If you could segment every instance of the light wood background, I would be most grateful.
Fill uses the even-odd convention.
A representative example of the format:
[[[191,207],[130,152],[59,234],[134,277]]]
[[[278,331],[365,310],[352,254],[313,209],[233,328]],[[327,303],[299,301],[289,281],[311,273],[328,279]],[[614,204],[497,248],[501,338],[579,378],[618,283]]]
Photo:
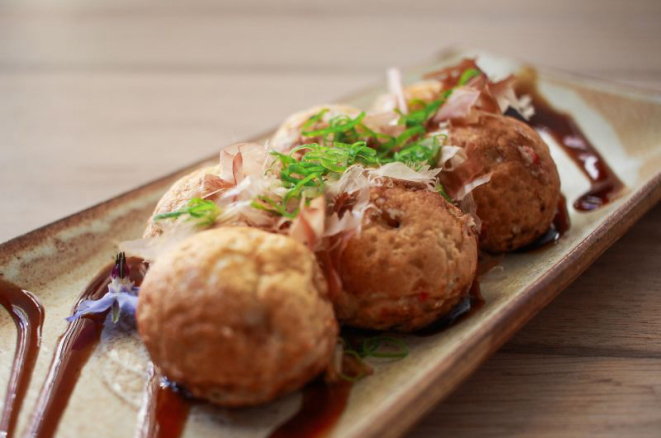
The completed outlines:
[[[333,99],[380,79],[386,66],[413,64],[449,45],[482,48],[542,65],[604,77],[636,85],[661,89],[661,1],[568,0],[538,1],[531,0],[385,1],[328,0],[318,3],[300,0],[222,2],[216,1],[98,0],[0,1],[0,242],[127,190],[213,153],[221,146],[275,126],[292,111]],[[410,437],[445,436],[661,436],[661,205],[656,208],[462,386],[409,433]]]

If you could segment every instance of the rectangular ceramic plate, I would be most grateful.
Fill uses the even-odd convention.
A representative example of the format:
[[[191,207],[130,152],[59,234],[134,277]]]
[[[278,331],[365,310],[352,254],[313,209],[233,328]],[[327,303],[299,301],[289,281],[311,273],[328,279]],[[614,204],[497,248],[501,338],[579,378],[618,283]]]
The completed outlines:
[[[411,354],[402,361],[375,363],[375,373],[354,386],[347,409],[330,435],[334,437],[397,437],[452,390],[527,321],[583,271],[661,197],[661,96],[584,78],[540,70],[540,90],[556,108],[570,112],[627,187],[625,193],[614,202],[592,213],[580,213],[570,208],[572,227],[556,245],[540,252],[507,255],[501,263],[504,269],[489,273],[480,283],[487,304],[471,317],[435,336],[406,338]],[[100,268],[110,262],[119,241],[139,237],[156,202],[171,183],[194,168],[190,167],[62,220],[0,245],[0,276],[35,293],[46,309],[42,346],[20,419],[19,431],[25,427],[52,358],[54,345],[66,326],[65,320],[81,291]],[[134,334],[120,328],[106,328],[102,339],[82,373],[56,434],[61,437],[99,436],[108,437],[133,436],[145,378],[146,354]],[[202,405],[193,407],[183,436],[263,437],[294,413],[301,400],[298,393],[266,406],[247,410],[224,410]],[[453,51],[405,72],[406,82],[416,80],[421,74],[456,62],[464,55],[477,55],[488,73],[500,76],[520,69],[521,63],[474,51],[462,52]],[[570,203],[588,188],[588,180],[550,138],[546,137],[560,172],[563,191]],[[0,392],[5,389],[15,345],[16,329],[5,311],[0,311]],[[365,108],[384,87],[374,87],[342,101]],[[216,155],[196,167],[214,162]]]

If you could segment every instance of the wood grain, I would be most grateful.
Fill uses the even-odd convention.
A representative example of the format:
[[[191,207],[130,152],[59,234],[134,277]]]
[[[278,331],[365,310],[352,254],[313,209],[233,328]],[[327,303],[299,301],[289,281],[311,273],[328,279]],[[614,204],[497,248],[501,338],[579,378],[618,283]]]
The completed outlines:
[[[429,414],[408,436],[414,438],[429,436],[610,436],[614,437],[633,436],[658,437],[661,426],[661,324],[659,320],[661,284],[658,253],[661,242],[661,205],[649,213],[579,278],[488,361],[452,395]],[[616,270],[620,275],[607,275]]]
[[[661,89],[661,2],[653,0],[626,2],[611,0],[537,2],[528,0],[443,2],[351,1],[318,2],[253,0],[240,2],[119,0],[50,2],[44,1],[6,1],[0,4],[0,212],[0,242],[16,236],[209,155],[220,146],[271,127],[295,109],[326,101],[378,80],[387,65],[410,65],[451,44],[478,47],[543,65]],[[659,262],[661,208],[657,207],[449,398],[416,427],[409,436],[656,436],[661,427],[661,326],[657,319],[661,308]]]

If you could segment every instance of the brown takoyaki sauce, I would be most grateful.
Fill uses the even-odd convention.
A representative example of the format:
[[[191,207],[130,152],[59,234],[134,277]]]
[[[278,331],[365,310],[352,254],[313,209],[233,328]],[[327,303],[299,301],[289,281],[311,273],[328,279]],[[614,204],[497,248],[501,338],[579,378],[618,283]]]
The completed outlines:
[[[521,253],[533,251],[546,248],[558,241],[570,228],[570,220],[567,209],[565,196],[561,194],[553,221],[547,232],[545,233],[533,242],[515,251],[517,253]]]
[[[83,367],[99,341],[106,317],[105,313],[80,318],[69,323],[59,341],[27,431],[28,436],[38,438],[51,438],[55,433]],[[549,133],[567,153],[591,181],[591,189],[574,201],[574,207],[581,211],[591,211],[613,200],[625,188],[623,184],[569,115],[555,110],[538,92],[534,81],[521,80],[517,84],[516,93],[531,95],[536,112],[528,122],[532,127]],[[0,281],[0,302],[10,313],[18,329],[17,346],[0,424],[0,435],[10,437],[14,430],[19,409],[23,399],[37,355],[44,314],[43,309],[32,295],[4,281]],[[304,387],[301,407],[293,417],[275,429],[270,438],[305,438],[326,436],[345,410],[352,385],[348,382],[329,383],[318,379]],[[143,421],[139,429],[141,438],[176,438],[182,434],[192,399],[176,386],[168,383],[152,368],[149,378]],[[434,335],[474,313],[484,306],[485,302],[480,292],[479,282],[475,279],[467,296],[445,317],[413,334],[419,336]],[[541,238],[521,250],[528,251],[544,247],[556,241],[569,227],[566,203],[562,196],[552,227]],[[74,308],[85,299],[100,299],[107,290],[112,269],[111,265],[100,272],[83,292]],[[139,268],[143,261],[132,259],[129,263],[131,268],[131,278],[138,286],[142,280],[143,270]]]
[[[448,315],[442,318],[430,325],[412,333],[417,336],[430,336],[435,335],[453,325],[462,321],[482,308],[486,303],[481,293],[479,281],[476,278],[471,285],[468,295],[463,298]]]
[[[557,110],[538,92],[535,79],[522,78],[516,82],[515,90],[518,96],[526,94],[531,97],[535,113],[527,122],[530,126],[550,134],[590,180],[591,186],[588,192],[580,196],[573,204],[574,208],[580,211],[592,211],[608,203],[619,195],[623,189],[624,185],[570,115]]]
[[[12,438],[17,421],[19,412],[28,387],[39,350],[41,338],[41,331],[44,319],[44,310],[38,300],[30,293],[10,283],[0,279],[0,304],[7,310],[15,323],[17,331],[17,340],[15,352],[4,402],[0,418],[0,436]]]
[[[145,403],[138,434],[138,438],[178,438],[183,431],[190,407],[191,401],[190,397],[186,396],[183,389],[165,379],[150,365]]]
[[[343,381],[330,383],[318,378],[303,389],[303,400],[297,414],[275,429],[269,438],[320,438],[329,433],[344,411],[346,406],[352,385],[348,382]]]
[[[80,375],[82,369],[99,341],[107,313],[93,314],[70,322],[65,331],[58,341],[48,374],[42,388],[30,422],[28,435],[33,438],[49,438],[55,435],[56,430]],[[100,298],[107,292],[113,265],[109,265],[100,272],[85,289],[76,303],[74,309],[85,299],[95,300]],[[140,268],[142,261],[137,259],[131,259],[127,261],[130,269],[130,278],[137,285],[141,284],[143,272]]]

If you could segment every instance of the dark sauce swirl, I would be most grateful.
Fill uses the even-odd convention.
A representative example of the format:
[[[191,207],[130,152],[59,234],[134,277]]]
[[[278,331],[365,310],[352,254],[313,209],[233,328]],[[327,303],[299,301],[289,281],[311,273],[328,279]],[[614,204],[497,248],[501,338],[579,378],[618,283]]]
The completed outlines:
[[[570,228],[570,220],[566,204],[566,200],[565,196],[561,194],[558,203],[553,221],[548,230],[537,239],[531,243],[514,251],[516,253],[522,253],[534,251],[546,248],[556,243]]]
[[[574,201],[573,205],[576,210],[583,211],[591,211],[599,208],[613,200],[622,192],[624,185],[570,115],[557,110],[540,94],[537,88],[534,72],[528,71],[517,80],[515,88],[517,95],[529,95],[532,99],[532,104],[536,113],[526,122],[534,128],[549,133],[563,149],[590,181],[591,185],[589,190]]]
[[[47,376],[42,388],[30,422],[28,434],[31,438],[49,438],[53,437],[83,368],[99,341],[107,313],[94,314],[83,317],[69,323],[63,335],[59,338]],[[100,272],[85,289],[73,309],[74,311],[84,299],[99,299],[107,292],[113,265],[109,265]],[[128,261],[131,271],[131,280],[139,285],[142,280],[142,260],[132,259]]]
[[[21,406],[25,396],[39,351],[41,339],[41,331],[44,319],[44,310],[40,303],[31,293],[0,279],[0,303],[9,313],[17,327],[17,339],[15,352],[0,420],[0,437],[11,438],[15,430]]]
[[[56,351],[30,423],[28,435],[35,438],[50,438],[54,435],[82,369],[99,341],[106,314],[86,316],[70,323],[58,342]],[[532,127],[549,133],[558,143],[591,181],[591,188],[573,203],[578,211],[590,211],[600,207],[618,196],[624,187],[622,183],[570,116],[556,110],[538,92],[534,80],[519,80],[516,87],[517,94],[527,94],[531,96],[536,113],[528,122]],[[44,310],[30,293],[0,280],[0,302],[10,313],[18,328],[17,347],[0,424],[0,436],[4,432],[8,438],[12,436],[20,408],[38,352]],[[320,378],[304,387],[301,406],[296,414],[273,431],[269,438],[321,438],[330,432],[345,410],[352,386],[349,382],[329,383]],[[169,382],[151,365],[137,436],[141,438],[178,438],[183,431],[193,399],[186,395],[184,390]],[[434,335],[461,321],[483,307],[485,303],[476,278],[469,292],[446,317],[412,334],[418,336]],[[536,250],[557,241],[570,226],[565,200],[562,196],[553,223],[548,232],[520,251]],[[81,295],[74,309],[85,299],[99,299],[107,290],[113,265],[100,272]],[[129,260],[131,268],[131,279],[139,285],[142,280],[141,260]]]
[[[148,379],[146,387],[145,400],[141,411],[138,428],[137,438],[176,438],[180,436],[184,429],[190,408],[191,399],[185,394],[184,390],[163,377],[151,362],[148,369]]]
[[[479,280],[476,278],[471,285],[469,292],[448,314],[430,325],[411,333],[416,336],[423,336],[423,337],[435,335],[453,325],[455,325],[476,312],[484,306],[486,302],[481,293]]]
[[[343,413],[347,404],[352,384],[344,381],[330,383],[320,378],[308,384],[303,390],[303,400],[297,413],[292,417],[273,431],[269,438],[320,438],[326,436],[332,429]]]

